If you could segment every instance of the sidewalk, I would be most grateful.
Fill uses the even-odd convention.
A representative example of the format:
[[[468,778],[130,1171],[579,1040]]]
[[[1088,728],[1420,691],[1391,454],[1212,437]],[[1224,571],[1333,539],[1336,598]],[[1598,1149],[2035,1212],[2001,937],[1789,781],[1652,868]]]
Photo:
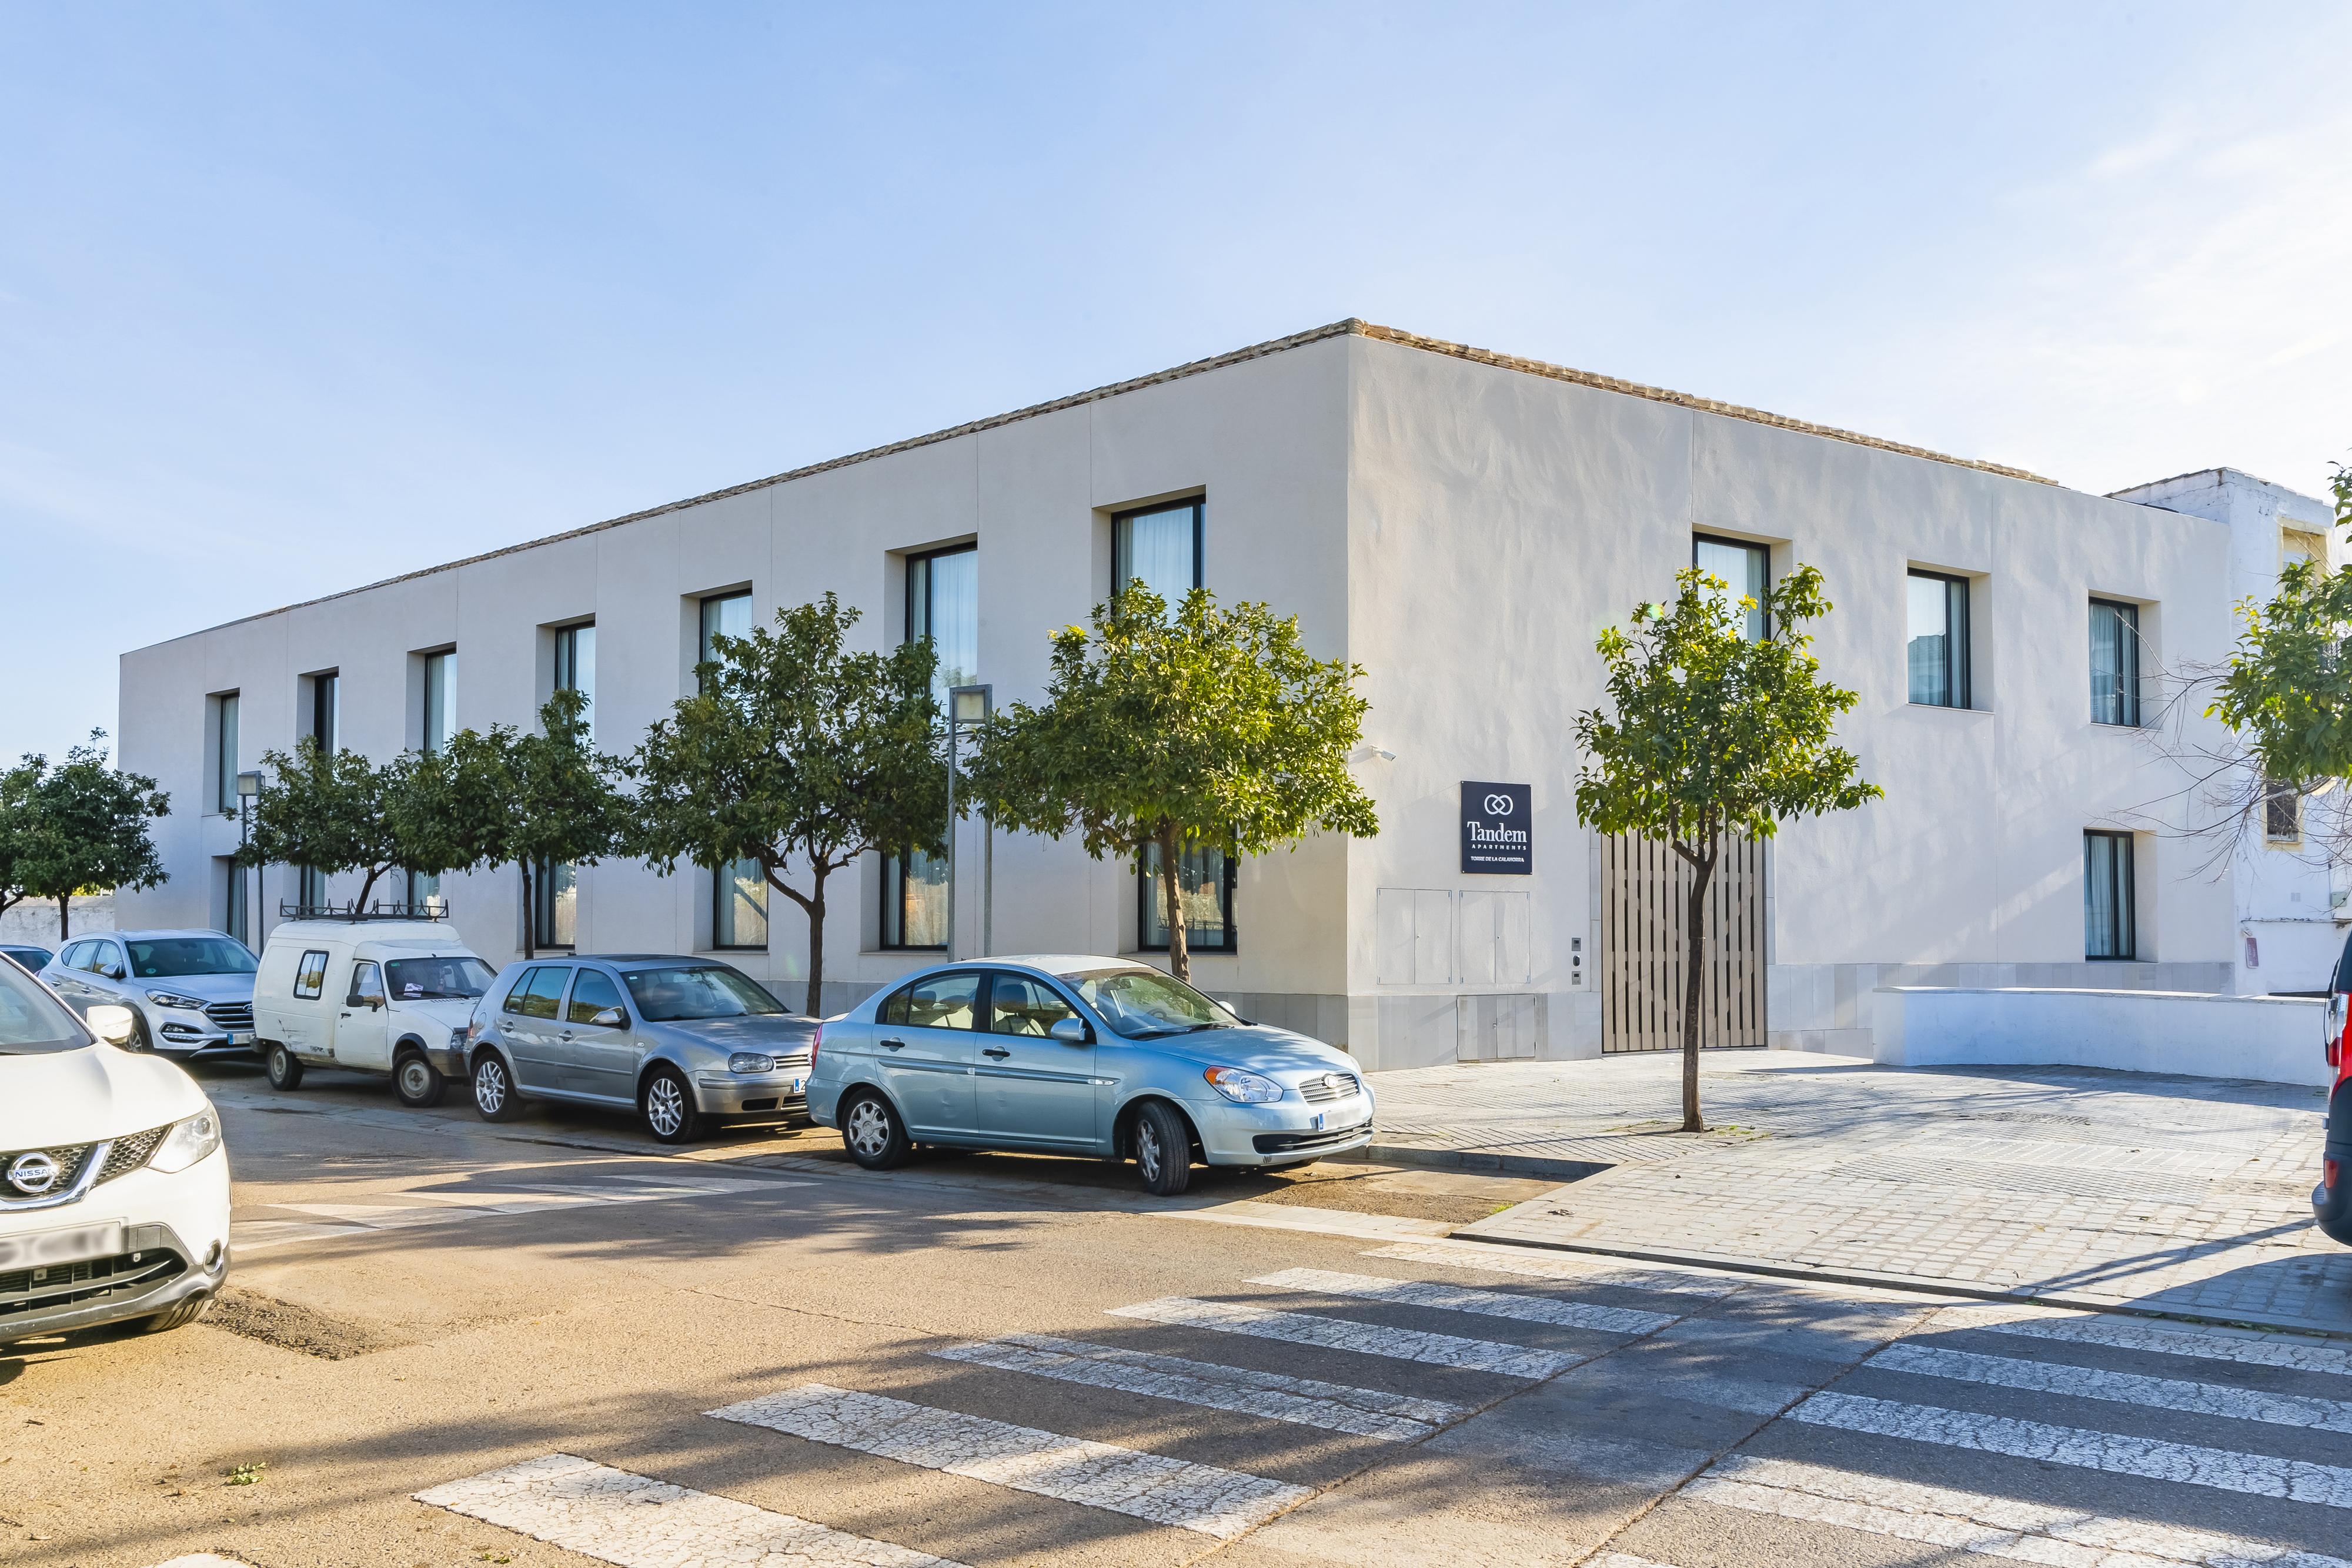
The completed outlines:
[[[1713,1133],[1678,1134],[1679,1055],[1642,1055],[1583,1062],[1465,1064],[1379,1074],[1381,1133],[1373,1155],[1575,1175],[1578,1161],[1605,1169],[1457,1232],[1457,1236],[1990,1293],[2352,1335],[2352,1255],[2310,1225],[2308,1195],[2318,1176],[2324,1092],[2290,1086],[2061,1068],[1893,1069],[1851,1059],[1779,1051],[1725,1051],[1703,1059],[1702,1100]]]

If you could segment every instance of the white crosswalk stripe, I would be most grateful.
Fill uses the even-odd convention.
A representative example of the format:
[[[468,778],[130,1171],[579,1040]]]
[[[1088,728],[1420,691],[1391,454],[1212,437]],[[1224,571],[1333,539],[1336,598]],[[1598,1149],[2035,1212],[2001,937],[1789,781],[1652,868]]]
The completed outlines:
[[[944,1348],[931,1353],[942,1358],[1265,1417],[1324,1429],[1402,1441],[1416,1440],[1468,1413],[1464,1407],[1301,1377],[1215,1364],[1042,1335],[1011,1334],[994,1340]]]
[[[2129,1568],[2139,1563],[2220,1568],[2255,1563],[2283,1568],[2352,1568],[2342,1560],[2258,1542],[2156,1523],[2102,1516],[2081,1511],[1846,1471],[1804,1462],[1732,1456],[1688,1485],[1684,1495],[1701,1501],[1977,1553],[2065,1568]]]
[[[1880,1350],[1866,1364],[1873,1368],[2010,1388],[2340,1433],[2352,1433],[2352,1404],[2316,1397],[2273,1393],[2062,1364],[2000,1357],[1900,1342]]]
[[[2352,1349],[2281,1336],[2259,1337],[2179,1326],[2166,1326],[2117,1316],[2065,1312],[2025,1306],[1992,1305],[1942,1309],[1930,1325],[1937,1330],[1974,1329],[2011,1335],[2194,1358],[2352,1376]]]
[[[1864,1396],[1821,1391],[1791,1408],[1788,1418],[1815,1425],[2241,1493],[2352,1509],[2352,1469],[2299,1460]]]
[[[1582,1363],[1588,1356],[1237,1303],[1172,1297],[1114,1309],[1109,1313],[1129,1318],[1531,1379],[1545,1379]]]
[[[545,1185],[521,1192],[435,1191],[400,1192],[398,1203],[303,1203],[269,1206],[302,1218],[259,1218],[235,1221],[232,1227],[232,1244],[241,1252],[299,1240],[357,1236],[418,1227],[440,1227],[495,1218],[600,1206],[731,1196],[758,1191],[814,1185],[802,1180],[752,1181],[707,1178],[691,1181],[619,1180],[609,1182]]]
[[[1719,1298],[1753,1285],[1752,1280],[1635,1268],[1577,1257],[1497,1246],[1438,1241],[1426,1243],[1401,1243],[1367,1251],[1367,1257],[1653,1292]]]
[[[1066,1501],[1229,1539],[1312,1496],[1306,1489],[1226,1469],[878,1396],[809,1384],[711,1411],[709,1415]]]
[[[1675,1315],[1617,1307],[1597,1306],[1545,1297],[1528,1296],[1424,1281],[1402,1280],[1300,1268],[1250,1279],[1249,1283],[1397,1304],[1633,1335],[1647,1334],[1675,1321]]]
[[[726,1563],[753,1568],[961,1568],[950,1561],[730,1500],[666,1483],[558,1452],[414,1494],[416,1500],[625,1568],[680,1568],[681,1564]]]

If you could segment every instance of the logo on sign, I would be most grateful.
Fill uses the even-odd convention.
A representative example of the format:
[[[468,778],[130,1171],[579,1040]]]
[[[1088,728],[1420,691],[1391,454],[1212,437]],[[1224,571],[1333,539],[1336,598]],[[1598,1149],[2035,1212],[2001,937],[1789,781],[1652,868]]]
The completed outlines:
[[[1461,786],[1461,872],[1466,874],[1530,874],[1532,868],[1529,815],[1530,786],[1465,780]]]
[[[59,1168],[54,1159],[44,1152],[36,1150],[20,1155],[10,1166],[7,1173],[10,1183],[25,1193],[34,1196],[45,1194],[54,1186],[59,1176]]]

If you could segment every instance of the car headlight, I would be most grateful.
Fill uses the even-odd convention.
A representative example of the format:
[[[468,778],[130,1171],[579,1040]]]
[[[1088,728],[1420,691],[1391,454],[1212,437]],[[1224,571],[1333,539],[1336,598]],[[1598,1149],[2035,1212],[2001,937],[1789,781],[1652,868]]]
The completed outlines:
[[[148,1162],[152,1168],[168,1174],[187,1170],[220,1147],[222,1140],[217,1114],[209,1105],[205,1111],[174,1124],[157,1147]]]
[[[472,1032],[472,1025],[452,1029],[449,1042],[449,1050],[462,1051],[469,1041]]]
[[[771,1055],[751,1052],[735,1052],[730,1056],[729,1066],[730,1072],[750,1074],[763,1073],[774,1071],[776,1066],[775,1059]]]
[[[1260,1074],[1234,1068],[1212,1067],[1202,1074],[1207,1082],[1228,1100],[1243,1103],[1261,1103],[1279,1101],[1286,1092],[1279,1083]]]
[[[148,999],[158,1006],[202,1011],[206,1003],[201,999],[160,990],[150,990],[145,993]]]

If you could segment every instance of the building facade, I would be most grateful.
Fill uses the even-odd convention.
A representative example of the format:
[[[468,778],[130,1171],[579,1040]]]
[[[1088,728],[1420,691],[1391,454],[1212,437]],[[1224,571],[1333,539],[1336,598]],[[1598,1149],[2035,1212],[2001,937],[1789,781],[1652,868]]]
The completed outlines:
[[[2244,982],[2239,891],[2184,830],[2198,810],[2155,725],[2166,670],[2226,655],[2243,520],[2150,497],[2086,496],[2021,473],[1351,322],[228,624],[123,656],[121,758],[173,792],[159,837],[172,882],[121,900],[121,923],[266,928],[281,904],[352,897],[356,883],[269,867],[259,896],[236,892],[234,773],[310,733],[383,759],[467,727],[524,724],[559,685],[590,692],[598,747],[623,753],[690,687],[707,639],[831,591],[860,610],[866,646],[928,634],[958,680],[990,684],[998,704],[1042,694],[1050,637],[1133,576],[1171,593],[1197,584],[1297,615],[1310,651],[1362,664],[1370,711],[1355,769],[1381,812],[1378,837],[1183,868],[1203,914],[1191,927],[1195,980],[1257,1017],[1345,1044],[1373,1068],[1497,1056],[1573,1057],[1657,1044],[1675,959],[1659,918],[1674,872],[1576,821],[1574,716],[1601,699],[1596,637],[1696,560],[1740,586],[1815,565],[1836,608],[1816,632],[1824,674],[1862,695],[1840,732],[1886,799],[1741,852],[1720,897],[1725,946],[1709,976],[1711,1040],[1867,1051],[1870,991],[1887,983],[2231,990]],[[735,869],[551,868],[529,909],[514,867],[442,880],[454,925],[492,963],[516,956],[530,919],[543,943],[594,950],[718,952],[800,1002],[807,936],[798,907]],[[1078,845],[997,834],[985,890],[980,824],[959,834],[958,950],[1151,953],[1166,946],[1158,903],[1133,866],[1090,862]],[[836,1009],[940,953],[947,887],[939,865],[873,855],[831,899],[824,1009]],[[2219,742],[2193,714],[2189,740]]]

